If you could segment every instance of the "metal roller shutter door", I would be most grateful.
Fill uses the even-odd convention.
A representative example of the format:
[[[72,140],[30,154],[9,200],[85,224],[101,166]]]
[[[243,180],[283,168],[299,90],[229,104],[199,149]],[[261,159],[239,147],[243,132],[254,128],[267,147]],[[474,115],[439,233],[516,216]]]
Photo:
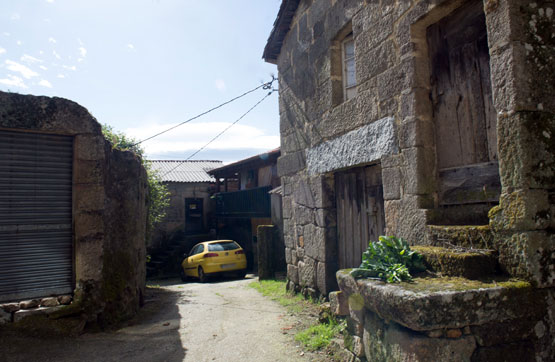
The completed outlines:
[[[72,210],[72,183],[73,137],[65,136],[5,131],[0,131],[0,301],[6,301],[47,296],[57,294],[71,293],[73,289]]]

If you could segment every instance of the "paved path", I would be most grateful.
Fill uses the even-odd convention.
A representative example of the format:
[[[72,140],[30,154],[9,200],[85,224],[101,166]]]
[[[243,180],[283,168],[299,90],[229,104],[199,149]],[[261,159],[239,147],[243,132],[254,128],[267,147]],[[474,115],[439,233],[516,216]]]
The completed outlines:
[[[263,297],[253,289],[246,286],[254,280],[239,280],[223,280],[204,284],[194,283],[167,282],[160,288],[148,293],[146,304],[134,324],[114,332],[85,334],[77,338],[55,339],[44,339],[0,336],[0,360],[9,362],[32,361],[60,362],[71,361],[153,361],[306,361],[308,356],[302,357],[291,336],[282,334],[282,328],[289,326],[292,322],[283,307]]]

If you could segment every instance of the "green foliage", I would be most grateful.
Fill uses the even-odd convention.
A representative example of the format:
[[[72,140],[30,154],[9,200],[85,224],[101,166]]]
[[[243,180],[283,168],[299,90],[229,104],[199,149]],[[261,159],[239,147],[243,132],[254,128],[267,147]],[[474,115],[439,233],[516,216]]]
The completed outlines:
[[[410,250],[410,247],[404,239],[391,236],[380,236],[378,242],[370,242],[368,247],[362,256],[362,262],[359,268],[352,271],[351,275],[356,278],[378,278],[388,283],[392,283],[412,280],[411,273],[423,271],[426,269],[423,263],[422,256],[415,251]]]
[[[170,194],[166,186],[162,183],[160,175],[152,167],[151,163],[143,157],[144,151],[141,146],[136,144],[138,141],[125,135],[124,133],[114,131],[111,126],[104,124],[102,127],[103,136],[112,144],[112,148],[125,151],[130,150],[139,156],[147,174],[147,186],[148,190],[147,199],[147,205],[148,209],[147,218],[147,238],[149,238],[156,224],[162,221],[166,215],[166,208],[169,206]]]
[[[249,284],[250,287],[256,290],[264,296],[269,298],[277,302],[281,305],[287,308],[293,312],[297,312],[303,309],[303,304],[306,302],[301,295],[294,295],[286,291],[286,283],[282,280],[261,280]]]
[[[320,323],[310,327],[296,334],[295,339],[303,344],[308,350],[313,351],[327,347],[333,338],[340,334],[344,328],[343,324],[339,324],[334,318],[329,318],[326,323]]]

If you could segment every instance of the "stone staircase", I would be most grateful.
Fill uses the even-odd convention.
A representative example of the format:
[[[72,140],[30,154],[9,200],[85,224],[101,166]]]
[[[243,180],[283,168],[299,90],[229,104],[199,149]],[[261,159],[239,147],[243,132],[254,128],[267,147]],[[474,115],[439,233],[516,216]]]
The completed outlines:
[[[337,278],[340,291],[330,293],[331,310],[336,314],[346,316],[349,336],[355,343],[351,343],[353,360],[384,361],[498,361],[523,361],[534,360],[535,351],[549,350],[549,333],[542,333],[549,323],[545,314],[550,298],[548,290],[535,288],[529,282],[515,279],[503,274],[498,264],[498,257],[493,238],[488,226],[429,226],[431,245],[410,247],[422,255],[428,271],[414,277],[414,281],[392,284],[370,279],[354,279],[347,270],[337,271]]]

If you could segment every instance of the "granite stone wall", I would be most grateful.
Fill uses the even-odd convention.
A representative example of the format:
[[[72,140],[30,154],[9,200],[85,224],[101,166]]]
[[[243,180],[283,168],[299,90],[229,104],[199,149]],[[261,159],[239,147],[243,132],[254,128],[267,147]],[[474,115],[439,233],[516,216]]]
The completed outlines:
[[[38,307],[40,303],[33,303],[37,308],[28,308],[27,314],[8,318],[16,328],[31,331],[51,330],[57,333],[68,334],[78,333],[87,325],[105,326],[133,316],[142,302],[145,284],[146,177],[146,173],[139,158],[133,152],[114,150],[102,135],[100,125],[84,108],[73,102],[62,98],[51,98],[0,92],[0,129],[16,131],[57,134],[72,136],[74,140],[73,187],[73,237],[75,288],[70,305],[50,306],[56,309]]]
[[[302,0],[299,4],[283,43],[277,61],[280,78],[280,124],[282,157],[277,161],[284,191],[283,204],[284,230],[290,287],[311,294],[326,294],[336,287],[332,276],[337,269],[337,242],[334,173],[346,168],[381,163],[385,206],[386,233],[405,238],[413,244],[433,244],[427,225],[439,220],[435,133],[430,94],[430,66],[426,29],[468,2],[460,0],[383,0],[379,1],[329,0],[310,1]],[[502,267],[508,274],[525,277],[543,286],[553,286],[554,276],[554,207],[553,82],[553,5],[550,1],[488,0],[483,2],[487,28],[494,107],[497,113],[499,164],[502,192],[499,205],[490,214]],[[355,43],[357,96],[349,100],[338,99],[338,66],[340,50],[337,36],[351,29]]]

